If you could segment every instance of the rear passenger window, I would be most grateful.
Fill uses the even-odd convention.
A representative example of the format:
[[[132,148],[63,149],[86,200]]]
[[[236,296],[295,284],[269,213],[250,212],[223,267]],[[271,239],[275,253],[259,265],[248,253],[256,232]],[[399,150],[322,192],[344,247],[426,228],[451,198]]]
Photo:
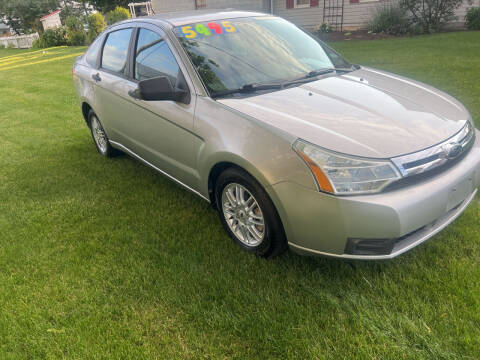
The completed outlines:
[[[166,43],[159,34],[149,30],[141,28],[139,32],[135,57],[135,79],[139,80],[143,80],[162,76],[166,76],[170,78],[172,85],[176,85],[179,71],[179,67],[174,56]]]
[[[102,68],[112,71],[117,73],[124,74],[126,67],[127,62],[128,50],[132,29],[131,28],[127,29],[124,29],[111,32],[108,36],[103,49],[102,60]]]

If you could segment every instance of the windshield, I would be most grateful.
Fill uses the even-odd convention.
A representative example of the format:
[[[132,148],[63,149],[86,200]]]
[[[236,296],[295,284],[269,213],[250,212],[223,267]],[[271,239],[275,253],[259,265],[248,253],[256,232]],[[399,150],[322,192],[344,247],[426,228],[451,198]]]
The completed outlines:
[[[349,68],[351,65],[329,47],[310,36],[291,23],[280,18],[269,16],[223,20],[205,23],[197,23],[175,28],[175,32],[180,41],[187,52],[208,90],[212,96],[253,84],[273,83],[301,77],[318,70],[336,68]]]

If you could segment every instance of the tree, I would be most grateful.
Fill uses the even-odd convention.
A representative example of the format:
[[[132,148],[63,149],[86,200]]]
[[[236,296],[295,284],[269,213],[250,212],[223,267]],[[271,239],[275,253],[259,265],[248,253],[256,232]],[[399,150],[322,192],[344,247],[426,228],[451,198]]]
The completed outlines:
[[[95,13],[93,14],[92,14],[87,17],[88,31],[88,42],[91,43],[104,29],[106,25],[106,23],[104,17],[99,13]]]
[[[86,35],[84,28],[83,18],[73,17],[73,16],[67,18],[65,22],[67,31],[67,39],[68,45],[76,46],[85,45]]]
[[[410,14],[414,23],[420,25],[423,29],[424,32],[438,31],[446,23],[455,19],[455,11],[463,2],[463,0],[400,0],[400,6]]]
[[[90,12],[86,4],[85,0],[76,0],[78,1],[70,0],[63,0],[62,12],[60,14],[61,19],[63,24],[65,24],[67,18],[72,16],[86,19]]]
[[[105,19],[108,25],[111,25],[117,22],[130,18],[130,13],[127,9],[117,6],[115,9],[110,11],[105,14]]]
[[[128,4],[133,1],[131,0],[93,0],[88,2],[93,5],[96,9],[104,13],[111,11],[118,7],[128,8]]]
[[[7,24],[18,34],[22,32],[26,33],[36,31],[41,31],[42,29],[40,18],[49,13],[59,8],[59,0],[0,0],[0,13],[5,15]]]

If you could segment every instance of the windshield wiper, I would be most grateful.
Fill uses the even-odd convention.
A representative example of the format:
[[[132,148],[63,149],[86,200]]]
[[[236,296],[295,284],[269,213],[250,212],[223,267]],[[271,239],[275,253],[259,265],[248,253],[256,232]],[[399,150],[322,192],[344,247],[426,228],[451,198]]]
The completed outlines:
[[[323,69],[315,70],[311,71],[304,76],[304,78],[310,78],[315,77],[333,72],[337,69],[334,68],[327,68]]]
[[[257,91],[268,90],[283,89],[287,86],[305,83],[309,82],[314,81],[316,77],[330,73],[335,72],[350,72],[354,70],[351,68],[326,68],[312,71],[298,78],[292,80],[288,80],[280,83],[254,83],[243,85],[241,88],[233,89],[212,93],[212,97],[215,98],[222,97],[235,94],[240,94],[253,93]]]
[[[339,72],[344,73],[353,71],[353,69],[349,68],[323,68],[325,69],[320,69],[311,71],[308,73],[298,78],[292,80],[286,81],[281,84],[282,88],[286,86],[305,83],[313,81],[318,77],[322,75],[328,74],[334,72]]]
[[[347,72],[351,72],[355,70],[351,67],[349,68],[327,68],[310,71],[309,73],[305,75],[305,78],[317,77],[318,76],[327,74],[333,72],[343,72],[341,73]]]
[[[228,90],[216,92],[212,94],[213,99],[214,98],[221,97],[235,94],[252,93],[257,91],[277,89],[281,89],[282,88],[282,84],[275,84],[277,83],[272,84],[264,83],[266,84],[258,83],[250,83],[252,84],[247,84],[242,86],[242,87],[235,89]]]

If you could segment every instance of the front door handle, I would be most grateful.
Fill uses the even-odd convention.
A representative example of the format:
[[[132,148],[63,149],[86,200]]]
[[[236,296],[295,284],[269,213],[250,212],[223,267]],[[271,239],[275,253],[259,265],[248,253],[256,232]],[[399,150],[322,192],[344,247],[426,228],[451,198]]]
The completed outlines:
[[[101,80],[100,74],[98,73],[93,75],[92,74],[92,79],[97,82],[100,82]]]

